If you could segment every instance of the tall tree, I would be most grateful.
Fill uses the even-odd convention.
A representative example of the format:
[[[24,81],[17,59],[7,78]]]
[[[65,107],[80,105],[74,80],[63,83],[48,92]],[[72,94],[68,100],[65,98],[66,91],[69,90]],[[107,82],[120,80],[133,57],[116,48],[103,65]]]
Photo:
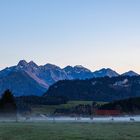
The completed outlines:
[[[13,96],[11,91],[10,90],[6,90],[2,96],[0,100],[0,112],[2,113],[15,114],[17,109],[16,103],[14,99],[14,96]]]

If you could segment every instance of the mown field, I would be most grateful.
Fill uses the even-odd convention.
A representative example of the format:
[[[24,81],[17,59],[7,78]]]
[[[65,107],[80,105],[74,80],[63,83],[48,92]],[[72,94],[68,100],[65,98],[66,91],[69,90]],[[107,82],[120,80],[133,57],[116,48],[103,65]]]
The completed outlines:
[[[91,123],[93,124],[85,123],[0,123],[0,140],[140,140],[140,123]]]

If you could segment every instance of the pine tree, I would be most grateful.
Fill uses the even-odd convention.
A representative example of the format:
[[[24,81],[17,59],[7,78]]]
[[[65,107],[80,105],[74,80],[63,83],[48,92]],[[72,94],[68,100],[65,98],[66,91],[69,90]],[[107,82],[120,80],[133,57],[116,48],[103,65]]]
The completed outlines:
[[[6,90],[2,96],[0,100],[0,111],[1,113],[16,114],[17,106],[16,108],[16,103],[14,99],[14,96],[13,96],[11,91],[10,90]]]

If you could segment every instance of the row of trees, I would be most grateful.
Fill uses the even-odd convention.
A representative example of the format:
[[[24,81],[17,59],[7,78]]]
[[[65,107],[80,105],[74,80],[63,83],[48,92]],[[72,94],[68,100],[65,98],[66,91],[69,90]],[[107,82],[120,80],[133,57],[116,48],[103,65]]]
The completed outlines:
[[[57,109],[54,111],[54,115],[69,115],[67,116],[76,115],[80,115],[89,116],[93,114],[92,106],[90,105],[86,105],[82,104],[84,105],[81,104],[74,107],[68,108],[61,108]]]
[[[63,104],[67,103],[67,99],[66,98],[58,97],[60,98],[46,97],[38,97],[34,96],[24,97],[19,97],[15,99],[11,92],[8,90],[6,90],[2,96],[0,100],[0,115],[16,115],[18,109],[19,112],[20,110],[20,109],[24,111],[30,110],[30,106],[35,105],[46,105],[50,104],[55,105]],[[54,113],[57,114],[62,114],[67,115],[76,114],[91,115],[95,109],[108,110],[120,110],[121,112],[130,113],[140,113],[140,97],[135,97],[137,98],[133,98],[116,101],[101,105],[95,102],[94,101],[92,105],[78,105],[78,106],[67,109],[64,108],[56,109]]]

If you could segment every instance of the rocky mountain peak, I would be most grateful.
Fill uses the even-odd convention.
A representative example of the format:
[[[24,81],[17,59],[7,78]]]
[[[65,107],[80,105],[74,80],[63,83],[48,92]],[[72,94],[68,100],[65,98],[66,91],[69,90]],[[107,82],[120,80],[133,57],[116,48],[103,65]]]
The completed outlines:
[[[24,60],[20,60],[17,66],[27,66],[29,64]]]

